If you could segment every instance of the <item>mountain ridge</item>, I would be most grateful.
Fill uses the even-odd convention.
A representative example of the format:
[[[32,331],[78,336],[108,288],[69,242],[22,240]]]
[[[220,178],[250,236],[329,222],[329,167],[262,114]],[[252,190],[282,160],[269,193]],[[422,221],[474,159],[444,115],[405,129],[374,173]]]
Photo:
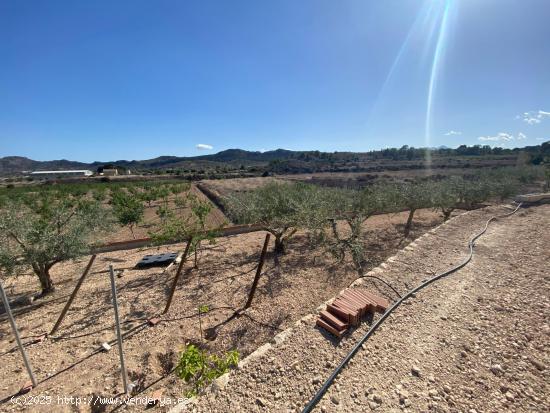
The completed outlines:
[[[219,167],[227,164],[234,167],[247,166],[255,166],[269,163],[275,161],[323,162],[354,161],[364,161],[383,158],[394,159],[417,159],[423,156],[426,149],[405,146],[398,148],[389,148],[376,151],[362,152],[331,152],[309,151],[295,151],[284,149],[277,149],[270,151],[251,151],[235,148],[225,150],[212,154],[182,157],[170,155],[164,155],[149,159],[141,160],[127,160],[83,162],[64,159],[43,161],[38,161],[22,156],[7,156],[0,158],[0,175],[19,174],[32,171],[71,169],[88,169],[95,170],[99,167],[110,166],[140,170],[149,169],[190,168]],[[512,149],[492,148],[486,146],[470,146],[462,145],[455,149],[443,147],[429,149],[434,152],[445,155],[462,155],[469,156],[481,155],[516,154],[521,151],[533,154],[542,153],[546,154],[550,145],[550,141],[538,145]]]

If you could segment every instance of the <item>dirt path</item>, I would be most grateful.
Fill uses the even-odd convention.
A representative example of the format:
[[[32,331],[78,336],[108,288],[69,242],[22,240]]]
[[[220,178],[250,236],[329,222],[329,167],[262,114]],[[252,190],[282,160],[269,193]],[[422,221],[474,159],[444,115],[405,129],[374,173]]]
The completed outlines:
[[[367,412],[373,410],[384,412],[544,412],[550,410],[549,383],[550,287],[550,205],[519,211],[516,215],[493,223],[477,244],[473,261],[459,272],[428,287],[398,309],[363,347],[317,406],[316,411]],[[345,354],[368,328],[366,322],[352,334],[338,342],[330,338],[314,327],[314,317],[299,323],[285,340],[232,374],[228,384],[200,399],[194,409],[203,412],[220,411],[300,411]],[[488,208],[465,214],[438,228],[391,258],[376,271],[376,275],[389,281],[401,291],[462,260],[466,254],[466,244],[471,235],[479,230],[490,216],[503,213],[504,208]]]

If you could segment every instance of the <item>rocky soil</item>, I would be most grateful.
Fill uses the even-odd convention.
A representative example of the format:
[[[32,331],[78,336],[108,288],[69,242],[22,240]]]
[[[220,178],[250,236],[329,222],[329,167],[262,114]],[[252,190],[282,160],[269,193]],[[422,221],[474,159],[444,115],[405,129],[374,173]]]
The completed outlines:
[[[30,405],[16,405],[10,400],[28,378],[5,315],[0,316],[0,411],[92,411],[89,405],[57,404],[57,397],[106,398],[120,396],[122,390],[107,269],[111,263],[120,277],[116,277],[120,315],[123,325],[125,359],[137,397],[148,397],[158,390],[163,391],[163,397],[173,399],[183,396],[188,386],[173,373],[179,352],[189,343],[201,343],[208,351],[216,353],[236,349],[245,357],[264,344],[346,286],[357,276],[349,261],[339,264],[321,247],[313,248],[301,232],[292,240],[287,254],[276,259],[269,253],[252,306],[242,317],[232,318],[233,310],[243,307],[252,283],[265,233],[256,232],[220,239],[213,245],[205,245],[198,269],[193,268],[192,259],[186,263],[169,313],[161,315],[175,270],[165,271],[161,268],[135,269],[134,265],[146,254],[182,251],[183,244],[99,254],[58,333],[42,342],[35,342],[39,335],[50,331],[88,261],[89,257],[73,262],[60,263],[52,268],[56,291],[49,297],[24,305],[26,300],[38,291],[37,277],[31,274],[3,280],[10,300],[20,303],[13,306],[16,319],[39,385],[26,395],[30,397],[52,397],[54,404],[38,405],[33,398]],[[373,216],[366,225],[365,240],[369,253],[369,267],[373,268],[402,246],[402,230],[407,213]],[[417,237],[441,223],[441,217],[432,211],[418,211],[412,237]],[[201,340],[197,312],[201,305],[207,305],[211,311],[201,316],[204,331],[215,328],[216,335],[213,340]],[[147,326],[147,318],[160,315],[161,323],[153,327]],[[99,351],[103,342],[110,342],[113,348],[107,352]],[[112,411],[113,407],[100,405],[96,411]],[[136,406],[133,410],[143,410],[143,406]],[[155,407],[157,412],[169,409]]]
[[[492,223],[484,236],[478,240],[472,262],[454,274],[427,287],[396,310],[342,372],[314,410],[325,412],[463,412],[472,413],[495,412],[550,412],[549,373],[550,297],[550,204],[521,210],[514,215]],[[271,348],[230,374],[228,380],[221,380],[195,404],[175,411],[225,412],[280,412],[301,411],[354,343],[366,332],[370,323],[366,322],[351,334],[338,341],[316,328],[314,317],[307,317],[285,333],[286,339],[276,337]],[[386,280],[402,292],[461,261],[466,256],[468,239],[483,227],[488,217],[509,211],[502,207],[492,207],[458,216],[400,251],[371,273]],[[377,290],[370,279],[363,284]]]

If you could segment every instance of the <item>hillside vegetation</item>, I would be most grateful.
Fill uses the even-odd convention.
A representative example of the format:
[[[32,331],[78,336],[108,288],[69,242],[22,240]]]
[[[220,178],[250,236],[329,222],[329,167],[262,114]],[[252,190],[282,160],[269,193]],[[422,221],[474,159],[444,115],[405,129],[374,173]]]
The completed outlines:
[[[468,146],[462,145],[455,149],[445,148],[417,148],[406,146],[366,152],[343,152],[293,151],[282,149],[262,152],[231,149],[214,154],[191,157],[163,156],[147,160],[111,160],[104,162],[85,163],[66,160],[55,160],[42,162],[16,156],[0,158],[0,176],[24,175],[25,171],[69,169],[89,169],[94,171],[106,165],[129,170],[133,173],[146,174],[175,174],[195,179],[243,176],[256,176],[268,173],[339,172],[372,172],[386,170],[459,167],[468,168],[514,165],[518,162],[540,164],[550,156],[550,141],[539,145],[513,149],[495,148],[485,145]],[[428,151],[431,159],[430,166],[424,162]]]

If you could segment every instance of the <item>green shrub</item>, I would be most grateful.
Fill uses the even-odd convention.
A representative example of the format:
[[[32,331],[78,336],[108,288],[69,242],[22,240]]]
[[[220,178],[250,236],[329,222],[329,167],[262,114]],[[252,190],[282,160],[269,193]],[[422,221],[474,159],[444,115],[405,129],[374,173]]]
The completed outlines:
[[[230,351],[220,356],[214,354],[210,354],[194,345],[190,344],[180,354],[180,358],[176,368],[176,374],[187,383],[192,384],[192,389],[187,392],[187,397],[196,396],[215,379],[228,372],[230,368],[236,367],[239,361],[239,353],[235,350]]]

